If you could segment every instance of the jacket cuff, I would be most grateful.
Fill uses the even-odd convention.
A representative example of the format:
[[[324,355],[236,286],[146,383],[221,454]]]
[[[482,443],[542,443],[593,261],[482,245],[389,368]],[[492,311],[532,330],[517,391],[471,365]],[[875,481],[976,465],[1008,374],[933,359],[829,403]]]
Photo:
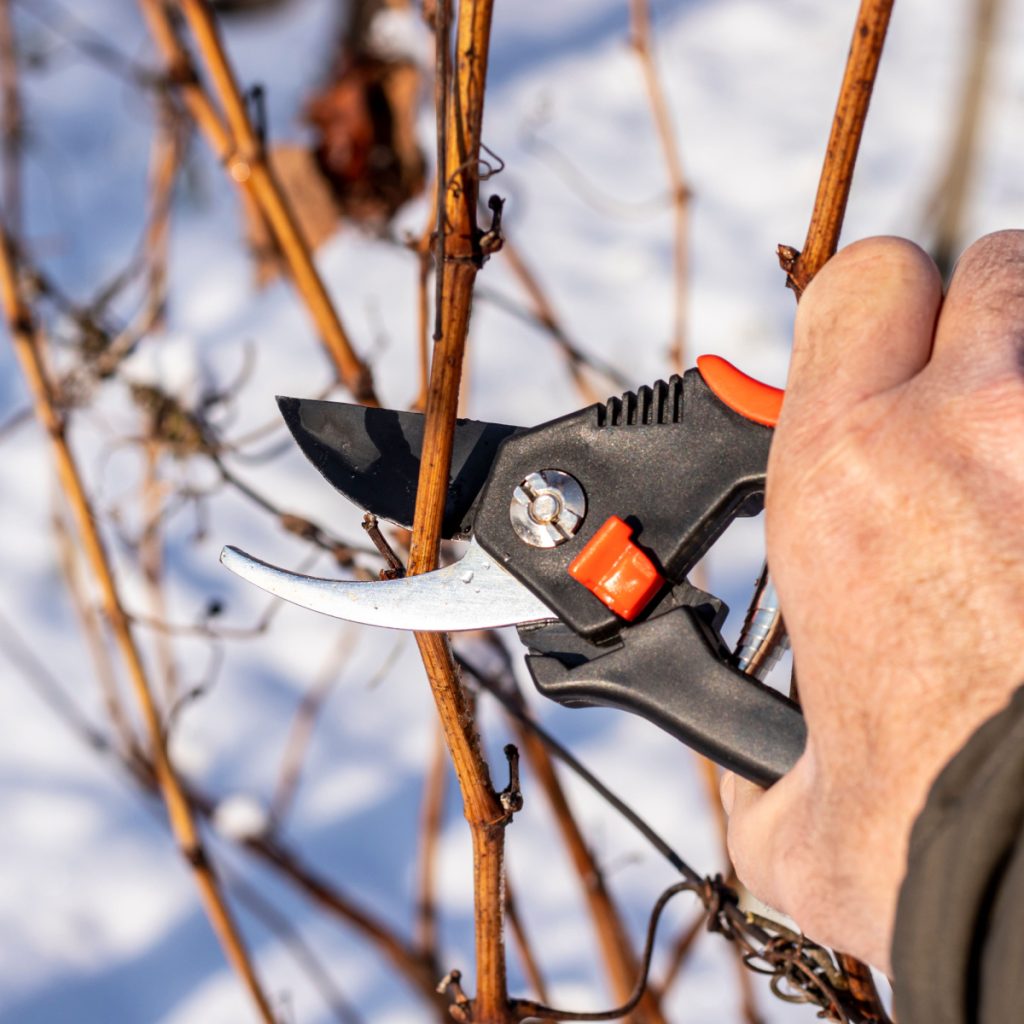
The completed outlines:
[[[1019,976],[1024,948],[1024,689],[1020,688],[1005,709],[983,724],[938,776],[911,834],[907,871],[899,897],[892,952],[896,1014],[902,1024],[972,1024],[1019,1019],[1024,982]]]

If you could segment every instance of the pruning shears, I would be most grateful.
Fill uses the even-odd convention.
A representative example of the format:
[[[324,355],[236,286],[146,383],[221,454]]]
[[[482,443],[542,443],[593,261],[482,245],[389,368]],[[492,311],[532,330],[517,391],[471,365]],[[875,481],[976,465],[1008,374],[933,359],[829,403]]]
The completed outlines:
[[[220,559],[230,570],[278,597],[337,618],[406,630],[450,632],[517,625],[530,673],[540,693],[568,706],[604,705],[637,713],[711,759],[761,785],[769,785],[791,767],[805,747],[806,727],[797,705],[740,668],[720,633],[728,610],[722,601],[690,584],[686,576],[734,518],[761,512],[769,447],[784,393],[754,380],[718,356],[704,356],[686,373],[531,428],[465,420],[457,421],[443,536],[470,542],[461,560],[424,575],[367,582],[314,578],[277,568],[229,546]],[[423,415],[333,402],[279,397],[280,410],[300,448],[333,486],[372,514],[405,527],[412,525],[424,424]]]

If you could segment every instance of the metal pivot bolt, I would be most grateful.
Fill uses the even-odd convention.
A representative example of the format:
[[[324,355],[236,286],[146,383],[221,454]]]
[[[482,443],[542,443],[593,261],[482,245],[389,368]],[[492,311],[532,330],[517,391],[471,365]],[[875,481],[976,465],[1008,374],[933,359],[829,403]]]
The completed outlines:
[[[510,510],[511,523],[517,535],[532,547],[553,548],[567,541],[578,531],[586,512],[586,497],[581,485],[573,476],[556,469],[546,469],[528,475],[514,490]]]

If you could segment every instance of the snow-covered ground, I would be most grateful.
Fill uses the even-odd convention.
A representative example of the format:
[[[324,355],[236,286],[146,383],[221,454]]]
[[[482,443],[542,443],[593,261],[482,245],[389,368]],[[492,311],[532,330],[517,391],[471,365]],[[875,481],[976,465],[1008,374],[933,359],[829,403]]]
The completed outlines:
[[[106,761],[82,746],[25,684],[8,635],[13,631],[42,658],[66,695],[94,721],[102,714],[89,660],[56,563],[50,523],[57,500],[46,443],[30,421],[1,439],[0,693],[0,1024],[96,1022],[217,1024],[251,1019],[246,999],[222,958],[160,816]],[[522,0],[497,4],[484,138],[507,166],[486,188],[507,197],[506,229],[548,289],[570,335],[639,386],[664,374],[672,304],[671,223],[662,161],[636,58],[628,46],[626,0]],[[853,0],[660,0],[654,4],[658,58],[693,193],[690,355],[714,350],[776,385],[784,382],[793,302],[774,258],[777,242],[802,243],[856,5]],[[224,828],[239,828],[273,793],[291,717],[304,692],[346,644],[337,682],[319,720],[285,834],[307,859],[404,934],[411,932],[421,781],[433,742],[434,715],[412,639],[284,608],[264,635],[220,646],[225,660],[210,691],[180,715],[172,751],[181,770],[227,800]],[[28,122],[27,233],[33,252],[67,292],[83,301],[131,258],[145,209],[152,110],[144,96],[58,39],[40,12],[74,35],[95,32],[141,63],[153,59],[135,3],[80,0],[67,10],[31,0],[14,6],[20,38],[47,59],[23,75]],[[287,285],[254,291],[234,191],[199,142],[174,215],[168,332],[143,344],[132,370],[194,400],[199,390],[235,380],[251,350],[255,369],[239,387],[232,437],[275,416],[273,394],[317,394],[329,372],[306,316]],[[845,238],[896,232],[928,242],[926,208],[953,125],[972,2],[899,0],[847,216]],[[535,713],[696,865],[709,872],[721,867],[717,840],[692,756],[650,726],[620,713],[564,710],[537,700]],[[508,868],[557,1005],[599,1008],[609,1003],[578,888],[541,796],[526,778],[526,807],[508,833]],[[415,392],[415,262],[399,248],[345,228],[319,254],[319,264],[387,404],[406,404]],[[168,519],[169,619],[194,623],[213,598],[225,601],[224,626],[257,622],[266,601],[217,566],[220,545],[234,542],[275,563],[297,566],[307,551],[250,505],[227,493],[208,504],[202,525],[190,510]],[[482,297],[474,315],[466,413],[503,422],[539,422],[580,404],[559,357],[545,336]],[[265,83],[272,138],[301,140],[300,107],[328,60],[338,5],[330,0],[293,0],[278,14],[228,24],[228,47],[244,81]],[[216,851],[285,915],[365,1020],[392,1023],[425,1019],[422,1004],[363,941],[222,844]],[[969,209],[969,235],[1024,221],[1024,65],[1011,59],[1024,42],[1024,2],[1010,0],[998,38],[978,178]],[[635,934],[673,871],[612,812],[567,774],[572,801]],[[73,439],[103,510],[122,503],[140,483],[139,456],[114,440],[132,431],[134,411],[121,384],[109,384],[95,412],[77,419]],[[293,448],[264,465],[233,464],[241,478],[360,545],[359,513],[332,492]],[[473,973],[469,839],[452,791],[440,853],[444,964]],[[722,942],[703,938],[668,1003],[673,1020],[707,1024],[737,1019],[734,972]],[[286,1019],[307,1024],[335,1019],[282,939],[244,909],[239,912],[259,967]],[[737,526],[710,559],[711,587],[741,610],[761,561],[758,525]],[[26,392],[8,345],[0,346],[0,423],[26,403]],[[204,679],[212,652],[204,641],[178,646],[185,684]],[[485,699],[481,719],[497,777],[506,726]],[[515,298],[519,288],[498,255],[485,268],[480,287]],[[112,532],[130,608],[145,608],[141,579]],[[766,1021],[813,1020],[812,1010],[785,1006],[762,993]],[[209,471],[189,463],[167,469],[201,487],[212,483]],[[419,231],[426,213],[418,204],[402,214],[398,228]],[[512,988],[526,988],[514,954]],[[384,679],[376,669],[394,651]]]

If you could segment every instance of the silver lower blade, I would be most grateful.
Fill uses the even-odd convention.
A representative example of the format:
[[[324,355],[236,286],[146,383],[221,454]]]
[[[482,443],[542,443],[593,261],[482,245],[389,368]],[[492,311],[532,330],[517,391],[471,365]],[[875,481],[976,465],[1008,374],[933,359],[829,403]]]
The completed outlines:
[[[490,628],[557,618],[553,611],[473,542],[460,561],[444,568],[416,576],[390,580],[364,582],[324,579],[292,573],[261,561],[230,545],[221,551],[220,562],[238,576],[287,601],[340,619],[376,626],[430,632],[451,632]]]

